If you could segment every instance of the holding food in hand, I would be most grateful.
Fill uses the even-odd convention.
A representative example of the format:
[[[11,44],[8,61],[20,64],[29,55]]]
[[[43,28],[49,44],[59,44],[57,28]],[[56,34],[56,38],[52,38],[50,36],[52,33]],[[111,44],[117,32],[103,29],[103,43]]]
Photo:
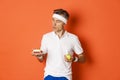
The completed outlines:
[[[69,61],[71,59],[71,55],[70,54],[66,54],[66,57]]]
[[[78,36],[69,32],[65,30],[65,25],[67,25],[67,22],[69,18],[69,14],[66,10],[62,9],[56,9],[53,11],[52,18],[52,25],[53,31],[43,34],[41,41],[40,49],[34,49],[33,51],[33,55],[38,58],[41,62],[45,60],[46,66],[45,64],[44,75],[44,80],[72,80],[72,71],[71,66],[72,62],[79,62],[84,61],[83,50],[80,42],[79,41]],[[73,57],[74,52],[76,55],[76,57]]]
[[[43,52],[39,49],[34,49],[33,48],[32,55],[37,57],[40,61],[41,63],[43,60],[43,56],[44,56]]]
[[[68,50],[65,56],[65,60],[68,62],[72,62],[73,58],[71,54],[69,52],[68,54]]]
[[[32,54],[34,56],[39,56],[43,55],[43,52],[39,49],[33,49]]]

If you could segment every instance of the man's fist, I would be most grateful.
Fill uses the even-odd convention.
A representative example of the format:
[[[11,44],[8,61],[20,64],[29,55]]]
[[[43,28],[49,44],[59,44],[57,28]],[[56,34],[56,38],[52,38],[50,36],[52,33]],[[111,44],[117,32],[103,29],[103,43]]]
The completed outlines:
[[[73,59],[72,55],[68,53],[68,54],[65,55],[65,61],[70,62],[74,61],[73,60]]]

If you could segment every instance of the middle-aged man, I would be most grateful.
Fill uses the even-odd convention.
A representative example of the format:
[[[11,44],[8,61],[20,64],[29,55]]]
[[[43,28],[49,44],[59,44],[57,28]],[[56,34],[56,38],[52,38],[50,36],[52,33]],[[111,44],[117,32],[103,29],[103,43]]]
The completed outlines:
[[[67,32],[64,27],[66,26],[64,25],[66,25],[69,18],[69,15],[67,11],[63,9],[56,9],[53,11],[52,20],[53,25],[52,28],[53,26],[53,31],[48,33],[44,34],[41,42],[41,46],[40,51],[35,50],[33,51],[33,55],[37,57],[40,61],[41,62],[45,59],[44,57],[46,56],[46,65],[44,71],[45,69],[44,76],[44,80],[72,80],[72,74],[71,63],[74,62],[84,62],[85,60],[82,47],[81,48],[81,44],[77,36],[74,34]],[[76,53],[76,56],[73,56],[74,53]]]

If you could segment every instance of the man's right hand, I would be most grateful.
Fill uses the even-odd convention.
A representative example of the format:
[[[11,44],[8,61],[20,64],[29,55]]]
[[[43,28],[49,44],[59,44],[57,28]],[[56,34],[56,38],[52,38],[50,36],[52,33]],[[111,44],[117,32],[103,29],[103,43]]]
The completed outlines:
[[[44,57],[43,51],[42,51],[39,49],[35,49],[32,51],[32,55],[38,58],[41,63],[43,61],[43,57]]]

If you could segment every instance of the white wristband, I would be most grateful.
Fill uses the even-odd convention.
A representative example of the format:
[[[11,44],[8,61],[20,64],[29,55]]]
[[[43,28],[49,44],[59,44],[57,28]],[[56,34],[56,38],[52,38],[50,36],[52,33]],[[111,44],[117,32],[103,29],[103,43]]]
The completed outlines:
[[[75,58],[73,62],[77,62],[78,61],[78,57],[75,56]]]

